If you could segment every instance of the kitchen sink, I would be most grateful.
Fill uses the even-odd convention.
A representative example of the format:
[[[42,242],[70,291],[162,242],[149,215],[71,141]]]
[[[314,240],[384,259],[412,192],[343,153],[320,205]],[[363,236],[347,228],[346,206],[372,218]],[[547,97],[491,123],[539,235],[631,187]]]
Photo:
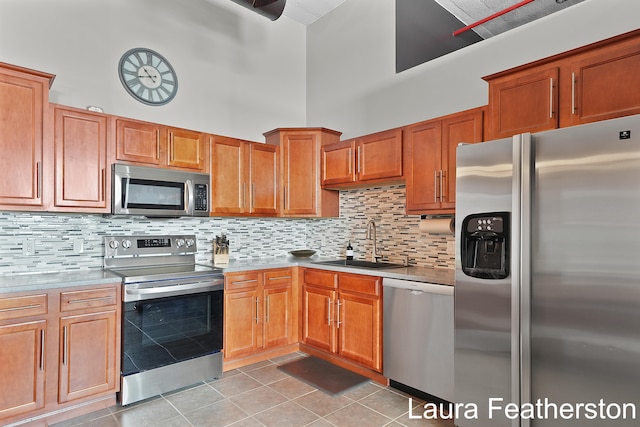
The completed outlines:
[[[393,268],[402,268],[407,267],[402,264],[398,264],[385,262],[375,262],[359,260],[331,260],[329,261],[318,261],[313,263],[319,264],[340,266],[362,268],[380,269]]]

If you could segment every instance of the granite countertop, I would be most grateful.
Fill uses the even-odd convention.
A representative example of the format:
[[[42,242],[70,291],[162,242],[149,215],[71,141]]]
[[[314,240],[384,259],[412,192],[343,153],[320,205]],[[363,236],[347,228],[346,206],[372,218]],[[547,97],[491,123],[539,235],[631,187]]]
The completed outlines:
[[[260,258],[245,260],[232,260],[228,265],[218,266],[225,272],[237,272],[241,271],[291,267],[297,266],[358,274],[423,282],[450,286],[454,286],[454,270],[410,266],[397,268],[376,269],[320,264],[316,262],[328,261],[336,258],[296,258],[292,256]],[[121,282],[121,277],[101,269],[89,269],[85,270],[73,270],[55,273],[34,273],[0,276],[0,294],[7,293],[44,290],[65,287],[88,286],[115,283]]]
[[[454,286],[455,272],[453,269],[443,269],[411,266],[407,267],[376,269],[334,265],[318,264],[318,262],[334,260],[336,258],[321,258],[317,257],[305,258],[296,258],[292,256],[285,257],[263,258],[259,258],[247,260],[231,260],[229,265],[217,266],[223,268],[224,272],[234,272],[252,270],[275,268],[284,268],[293,266],[297,266],[366,275],[423,282],[442,285]]]
[[[0,293],[8,293],[30,291],[38,291],[64,287],[86,286],[117,283],[121,282],[121,277],[100,269],[88,269],[86,270],[72,270],[64,272],[52,273],[39,273],[19,274],[0,276]]]

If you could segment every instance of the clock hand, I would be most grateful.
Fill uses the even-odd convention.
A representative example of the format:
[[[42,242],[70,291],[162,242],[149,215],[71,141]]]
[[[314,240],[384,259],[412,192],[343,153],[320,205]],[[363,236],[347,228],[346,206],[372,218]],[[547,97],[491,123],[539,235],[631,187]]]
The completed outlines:
[[[145,72],[146,76],[139,76],[142,77],[146,77],[151,79],[154,84],[156,81],[154,76],[150,75],[146,69],[144,68],[140,68]]]

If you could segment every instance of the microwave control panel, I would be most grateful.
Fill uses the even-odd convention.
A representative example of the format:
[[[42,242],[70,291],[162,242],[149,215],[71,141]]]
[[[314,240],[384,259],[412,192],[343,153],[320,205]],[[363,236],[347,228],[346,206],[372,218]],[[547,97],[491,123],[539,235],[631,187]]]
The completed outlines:
[[[197,211],[208,211],[208,192],[207,185],[203,184],[195,184],[194,197],[195,204],[194,209]]]

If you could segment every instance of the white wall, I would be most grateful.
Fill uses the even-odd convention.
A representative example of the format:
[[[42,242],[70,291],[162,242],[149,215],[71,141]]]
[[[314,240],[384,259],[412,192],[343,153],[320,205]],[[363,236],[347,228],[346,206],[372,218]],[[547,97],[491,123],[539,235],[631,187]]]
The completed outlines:
[[[395,74],[395,0],[348,0],[328,15],[309,26],[307,33],[307,125],[312,126],[323,126],[343,132],[342,138],[349,138],[399,126],[487,104],[488,100],[488,85],[480,78],[487,75],[639,28],[640,0],[588,0],[528,24],[400,73]]]
[[[228,0],[1,0],[0,5],[0,61],[56,74],[50,101],[82,108],[91,105],[100,106],[108,113],[257,141],[264,141],[263,133],[277,127],[305,125],[306,86],[306,31],[304,26],[284,17],[273,22]],[[124,52],[135,47],[146,47],[157,51],[169,60],[177,73],[179,86],[176,98],[166,106],[154,107],[139,103],[126,93],[118,78],[117,65]]]

